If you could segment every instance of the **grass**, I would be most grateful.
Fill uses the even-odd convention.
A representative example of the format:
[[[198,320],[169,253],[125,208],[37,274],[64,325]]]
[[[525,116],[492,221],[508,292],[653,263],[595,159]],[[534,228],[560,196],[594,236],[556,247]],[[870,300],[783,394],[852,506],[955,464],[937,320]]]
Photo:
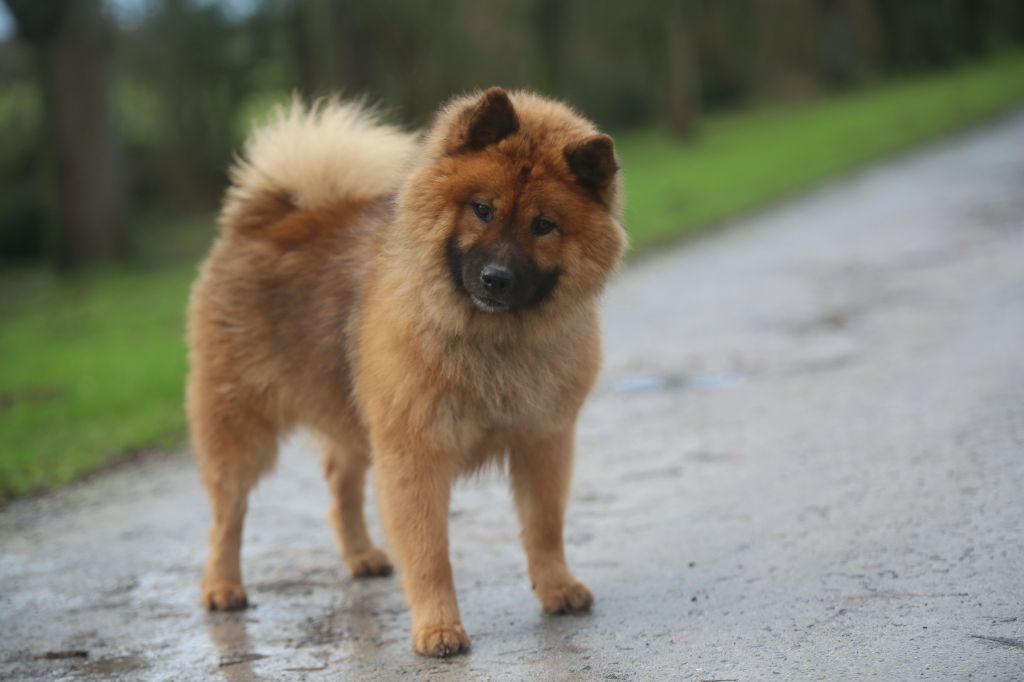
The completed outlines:
[[[30,272],[4,276],[3,290],[19,297],[13,310],[5,310],[0,337],[0,445],[0,499],[66,483],[134,450],[174,445],[183,441],[182,385],[185,368],[183,333],[185,296],[194,267],[180,266],[147,272],[103,270],[76,281],[60,281],[43,274]]]
[[[1024,54],[1014,53],[991,62],[945,74],[894,83],[815,102],[798,108],[776,107],[707,120],[696,140],[689,144],[661,131],[641,131],[616,136],[627,185],[627,226],[637,250],[706,229],[722,220],[783,198],[872,161],[1001,112],[1024,99]]]
[[[68,281],[38,269],[4,273],[0,278],[0,481],[0,499],[59,486],[134,451],[177,445],[185,437],[182,397],[185,357],[183,338],[184,306],[199,246],[213,234],[212,219],[205,217],[174,229],[175,236],[164,244],[159,230],[151,230],[142,253],[178,253],[144,269],[101,269]],[[794,193],[879,158],[1005,110],[1024,99],[1024,53],[953,73],[886,85],[793,108],[771,108],[707,120],[698,139],[687,144],[659,131],[640,131],[617,136],[628,192],[627,223],[635,249],[649,249],[661,242],[703,230],[720,221]]]

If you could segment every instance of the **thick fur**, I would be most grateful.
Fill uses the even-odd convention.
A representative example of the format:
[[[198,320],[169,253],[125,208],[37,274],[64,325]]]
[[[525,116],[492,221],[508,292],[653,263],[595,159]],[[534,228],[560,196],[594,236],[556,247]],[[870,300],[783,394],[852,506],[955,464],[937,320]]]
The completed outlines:
[[[455,99],[441,110],[422,140],[383,125],[361,107],[329,101],[307,110],[295,102],[253,135],[233,173],[221,218],[221,230],[193,288],[189,313],[190,365],[187,405],[193,444],[213,510],[210,553],[203,577],[203,602],[211,609],[241,608],[247,603],[238,559],[248,491],[273,466],[280,437],[299,426],[313,430],[323,443],[325,473],[335,501],[329,513],[343,560],[355,576],[388,574],[390,561],[370,540],[362,514],[365,471],[373,464],[382,516],[412,612],[413,648],[424,655],[449,655],[469,648],[469,639],[461,626],[448,555],[447,516],[451,485],[458,476],[490,462],[507,461],[534,589],[546,613],[588,609],[593,595],[568,569],[561,538],[572,466],[575,420],[599,370],[600,344],[596,299],[626,245],[620,221],[621,194],[611,141],[568,107],[529,93],[492,90]],[[487,312],[471,301],[450,262],[470,253],[513,255],[552,283],[541,298],[507,312]],[[483,225],[472,207],[483,200],[493,206],[495,221]],[[540,214],[558,224],[551,234],[532,233]]]

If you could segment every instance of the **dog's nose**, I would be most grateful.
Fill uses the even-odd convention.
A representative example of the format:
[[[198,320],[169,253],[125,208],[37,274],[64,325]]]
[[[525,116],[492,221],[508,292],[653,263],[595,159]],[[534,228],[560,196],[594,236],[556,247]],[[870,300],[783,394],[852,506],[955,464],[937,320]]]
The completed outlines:
[[[508,268],[500,265],[488,264],[483,267],[481,273],[481,280],[485,288],[489,291],[495,293],[502,293],[511,289],[514,282],[514,276],[512,271]]]

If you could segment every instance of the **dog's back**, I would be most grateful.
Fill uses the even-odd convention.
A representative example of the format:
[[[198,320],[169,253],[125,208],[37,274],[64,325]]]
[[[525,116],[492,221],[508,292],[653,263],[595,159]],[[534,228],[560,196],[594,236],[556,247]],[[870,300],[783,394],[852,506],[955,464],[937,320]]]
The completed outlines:
[[[294,412],[311,413],[296,401],[310,405],[313,415],[326,409],[324,397],[332,407],[350,379],[344,351],[338,344],[347,338],[348,318],[357,302],[359,286],[381,230],[388,225],[393,197],[416,145],[411,135],[379,123],[373,114],[357,104],[328,101],[307,109],[297,102],[278,110],[268,124],[256,130],[248,141],[242,158],[234,165],[220,220],[221,232],[194,285],[189,308],[190,383],[189,388],[190,417],[214,400],[255,408],[278,428],[288,427]],[[193,429],[194,438],[203,438],[202,429]],[[336,380],[324,383],[325,373]]]

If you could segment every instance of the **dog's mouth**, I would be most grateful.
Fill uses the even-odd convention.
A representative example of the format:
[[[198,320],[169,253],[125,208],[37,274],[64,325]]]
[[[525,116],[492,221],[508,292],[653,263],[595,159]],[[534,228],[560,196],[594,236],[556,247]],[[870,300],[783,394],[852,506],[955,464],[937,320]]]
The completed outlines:
[[[490,298],[480,296],[476,294],[471,294],[471,298],[472,302],[477,309],[489,313],[502,313],[510,310],[511,306],[507,303]]]

